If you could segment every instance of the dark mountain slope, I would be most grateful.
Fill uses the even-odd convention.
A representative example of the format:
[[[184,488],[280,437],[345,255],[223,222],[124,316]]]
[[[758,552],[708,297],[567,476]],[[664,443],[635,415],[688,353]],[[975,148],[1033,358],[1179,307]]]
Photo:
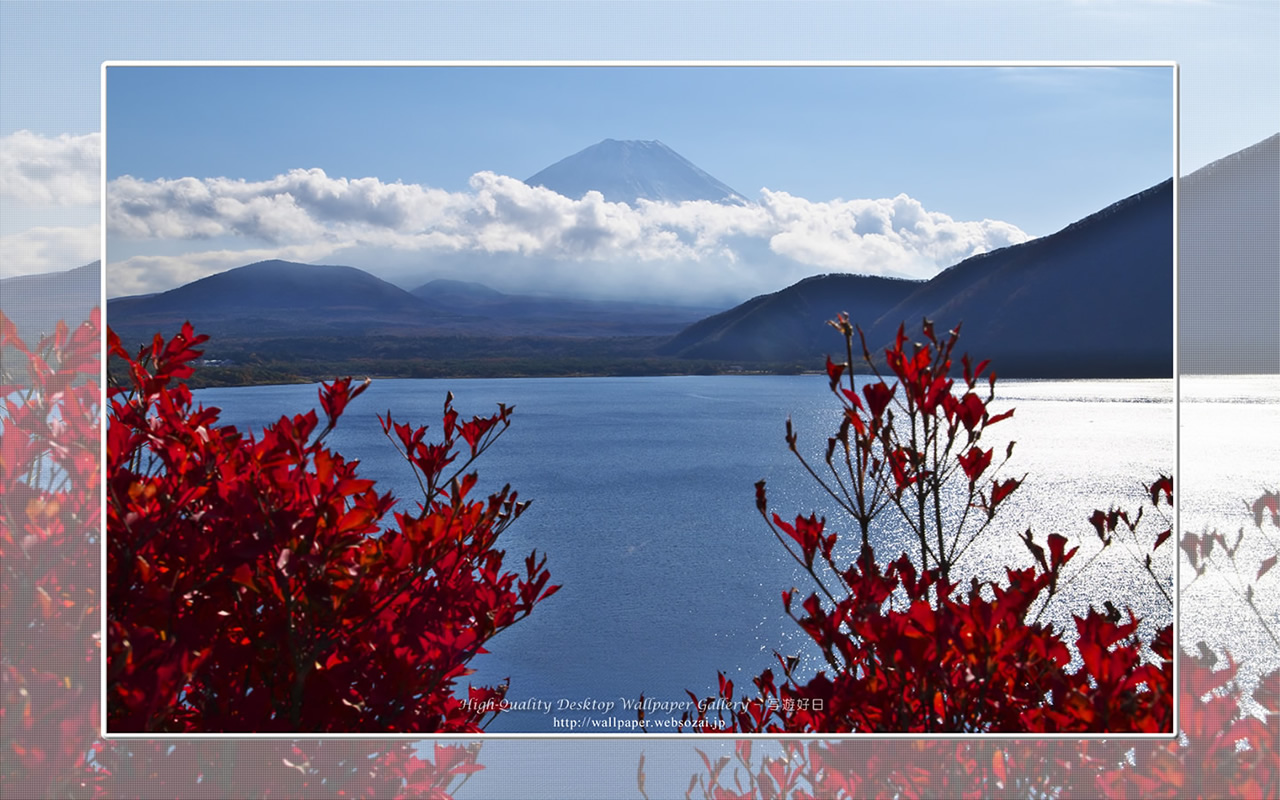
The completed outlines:
[[[508,295],[478,283],[437,279],[408,292],[355,267],[264,261],[216,274],[165,292],[145,296],[116,298],[108,303],[108,322],[127,340],[149,339],[156,331],[171,333],[189,319],[198,331],[219,339],[250,342],[267,338],[357,337],[366,335],[511,337],[668,336],[712,309]]]
[[[869,276],[834,274],[806,279],[779,292],[754,298],[734,308],[700,321],[687,328],[660,349],[660,354],[684,357],[738,361],[789,361],[810,359],[834,350],[840,344],[824,323],[843,311],[849,313],[852,321],[865,327],[878,318],[885,308],[896,304],[921,285],[919,282]]]
[[[742,196],[659,141],[643,141],[606,139],[552,165],[523,181],[530,186],[543,186],[572,199],[578,199],[591,189],[601,192],[606,200],[634,205],[638,199],[673,202],[701,200],[739,204],[745,202]]]
[[[20,336],[33,347],[40,334],[53,332],[59,320],[64,320],[71,327],[87,319],[89,312],[101,303],[101,263],[96,261],[71,270],[33,275],[17,276],[0,280],[0,308],[14,323]]]
[[[1184,373],[1280,373],[1280,133],[1213,163],[1184,177],[1179,183],[1179,263],[1180,295],[1179,312],[1180,370]]]
[[[409,293],[422,299],[439,303],[454,303],[464,306],[475,306],[503,302],[508,295],[478,282],[444,279],[435,279],[413,289]]]
[[[1170,180],[1121,201],[1049,236],[970,258],[936,276],[896,306],[888,308],[868,333],[868,343],[889,344],[901,322],[913,327],[926,316],[945,330],[963,321],[962,349],[992,360],[996,370],[1008,376],[1137,377],[1172,376],[1173,326],[1173,192]]]
[[[820,367],[823,355],[841,347],[837,335],[821,324],[844,310],[863,328],[874,353],[891,342],[901,322],[916,331],[922,318],[932,319],[943,331],[963,321],[962,349],[993,361],[995,369],[1006,376],[1172,376],[1173,328],[1173,213],[1171,180],[1118,202],[1052,235],[970,258],[923,283],[848,275],[828,275],[808,279],[774,294],[763,296],[691,326],[666,345],[665,352],[684,356],[764,362],[801,361]]]

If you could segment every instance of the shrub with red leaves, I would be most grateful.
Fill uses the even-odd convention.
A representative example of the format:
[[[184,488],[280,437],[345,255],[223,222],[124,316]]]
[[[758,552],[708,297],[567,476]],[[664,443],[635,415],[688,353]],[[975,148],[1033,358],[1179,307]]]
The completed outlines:
[[[867,797],[1048,797],[1259,798],[1280,796],[1280,670],[1267,671],[1249,694],[1261,709],[1262,717],[1242,711],[1237,665],[1229,657],[1224,664],[1204,647],[1199,655],[1180,654],[1178,736],[1164,739],[1089,740],[1033,739],[889,740],[871,737],[810,741],[782,740],[779,753],[744,740],[736,743],[734,755],[712,760],[703,753],[704,771],[691,777],[686,798],[761,800],[844,800]],[[1212,533],[1188,538],[1186,549],[1192,568],[1190,581],[1228,566],[1206,558],[1199,545],[1215,539]],[[1249,507],[1261,534],[1268,516],[1260,514],[1277,495],[1267,491]],[[642,761],[639,782],[642,795],[645,781]],[[1266,618],[1258,619],[1274,635]],[[1272,527],[1280,527],[1280,519],[1272,518]]]
[[[324,446],[347,404],[366,388],[343,378],[320,388],[323,426],[314,411],[281,418],[256,438],[218,423],[218,409],[195,406],[185,383],[201,342],[188,324],[169,342],[159,337],[132,358],[109,330],[108,351],[126,361],[131,385],[109,388],[106,454],[107,530],[107,728],[112,732],[477,732],[496,714],[507,686],[471,688],[466,699],[455,696],[455,685],[490,638],[529,614],[535,605],[554,593],[544,559],[531,552],[521,573],[506,570],[497,539],[527,506],[508,486],[484,500],[471,499],[477,476],[466,471],[509,424],[511,409],[461,422],[448,397],[443,414],[443,442],[427,442],[425,432],[380,416],[383,431],[409,462],[425,494],[415,511],[394,512],[395,526],[381,527],[396,500],[356,474],[356,465]]]
[[[33,346],[22,340],[12,322],[0,312],[0,348],[4,348],[3,413],[0,420],[0,587],[3,657],[0,668],[0,727],[3,731],[0,778],[5,797],[115,798],[135,796],[199,798],[251,797],[421,797],[444,800],[480,768],[476,745],[443,744],[425,759],[411,743],[386,742],[194,741],[179,742],[99,740],[100,600],[100,506],[101,332],[98,311],[73,329],[62,323]]]
[[[1075,646],[1082,663],[1074,667],[1065,634],[1037,618],[1058,588],[1063,569],[1079,549],[1055,532],[1041,546],[1028,529],[1023,540],[1036,561],[1030,569],[1006,569],[1003,581],[953,581],[955,565],[1022,481],[997,474],[1014,449],[993,469],[993,452],[980,446],[985,430],[1014,412],[992,412],[996,376],[988,373],[985,393],[977,387],[989,364],[962,357],[961,385],[951,374],[958,329],[939,339],[926,319],[921,342],[910,345],[902,327],[884,358],[892,378],[882,377],[863,340],[863,360],[876,374],[859,392],[851,372],[854,329],[844,316],[832,323],[844,336],[848,363],[826,362],[831,389],[844,411],[839,428],[826,444],[826,479],[800,455],[789,420],[787,444],[833,500],[858,526],[862,544],[852,564],[837,563],[839,536],[814,514],[789,521],[768,512],[764,481],[757,485],[757,508],[776,537],[817,588],[803,600],[791,589],[782,593],[783,606],[820,651],[826,667],[805,681],[798,674],[796,657],[779,655],[780,675],[769,668],[753,680],[755,691],[736,696],[733,682],[720,675],[718,696],[701,701],[690,692],[695,710],[683,715],[686,725],[703,732],[1172,732],[1172,625],[1145,643],[1138,638],[1139,620],[1110,606],[1075,618]],[[872,524],[890,512],[912,532],[917,549],[882,563],[871,544]],[[1106,546],[1119,525],[1136,537],[1138,518],[1116,510],[1095,513],[1094,524]],[[1162,476],[1147,489],[1153,504],[1172,501],[1172,482]],[[1168,531],[1155,537],[1148,554],[1168,541]],[[1149,555],[1146,569],[1156,578]]]

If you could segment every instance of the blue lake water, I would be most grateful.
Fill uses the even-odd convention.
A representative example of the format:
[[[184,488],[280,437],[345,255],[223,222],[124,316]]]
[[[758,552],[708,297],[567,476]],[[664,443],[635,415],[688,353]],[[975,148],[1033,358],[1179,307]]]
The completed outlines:
[[[770,505],[785,518],[816,510],[841,530],[850,529],[785,447],[784,422],[792,417],[802,448],[817,460],[839,417],[823,376],[717,376],[690,377],[376,381],[348,410],[329,445],[361,463],[361,474],[409,501],[418,496],[417,482],[382,434],[374,414],[391,409],[397,420],[437,428],[444,395],[451,390],[461,414],[491,413],[499,402],[516,406],[512,427],[478,464],[482,490],[508,483],[533,504],[502,541],[514,568],[533,547],[547,554],[553,582],[565,587],[527,618],[493,640],[490,653],[473,660],[477,685],[512,679],[507,699],[539,709],[504,713],[488,728],[492,732],[566,732],[567,719],[636,719],[622,702],[639,698],[676,703],[714,693],[719,669],[744,689],[765,668],[776,666],[772,651],[803,656],[810,669],[818,666],[804,636],[782,611],[780,591],[796,585],[807,596],[808,578],[781,548],[755,510],[754,483],[768,480]],[[995,408],[1016,407],[1015,417],[990,429],[999,454],[1009,438],[1018,441],[1007,475],[1028,477],[994,527],[967,553],[963,571],[998,577],[1006,564],[1031,562],[1017,535],[1031,525],[1040,540],[1058,531],[1082,546],[1078,564],[1098,548],[1088,516],[1096,508],[1141,506],[1144,483],[1174,470],[1175,412],[1173,381],[1001,381]],[[1173,613],[1130,554],[1115,548],[1094,562],[1049,614],[1061,624],[1090,602],[1108,598],[1164,625]],[[213,389],[196,392],[198,402],[223,409],[222,422],[254,431],[281,415],[317,406],[315,385]],[[890,525],[876,531],[881,554],[910,544]],[[572,707],[585,701],[595,704],[594,713]],[[1172,547],[1162,572],[1172,577]]]

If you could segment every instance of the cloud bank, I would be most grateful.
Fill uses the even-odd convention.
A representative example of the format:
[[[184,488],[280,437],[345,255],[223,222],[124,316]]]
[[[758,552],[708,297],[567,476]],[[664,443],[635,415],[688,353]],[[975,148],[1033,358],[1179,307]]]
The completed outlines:
[[[46,137],[23,129],[0,138],[0,197],[29,206],[95,206],[99,203],[101,138],[98,132],[80,135],[63,134],[55,137]]]
[[[40,226],[29,228],[20,232],[0,237],[0,251],[3,255],[4,267],[0,271],[0,278],[67,270],[81,266],[100,259],[100,240],[99,225],[85,226]]]
[[[501,289],[563,291],[602,296],[679,297],[691,301],[738,297],[775,289],[817,272],[842,271],[921,279],[972,255],[1023,241],[1030,237],[1012,224],[989,220],[965,222],[926,209],[905,194],[891,199],[815,202],[764,188],[758,204],[725,206],[703,201],[674,204],[639,201],[636,207],[605,201],[597,191],[575,200],[491,171],[473,174],[467,191],[451,192],[421,185],[329,177],[322,169],[297,169],[261,182],[223,178],[142,180],[124,175],[108,185],[108,231],[113,240],[136,252],[140,243],[164,240],[208,243],[208,250],[179,256],[141,255],[111,262],[110,294],[159,290],[261,257],[328,259],[361,267],[409,287],[441,275],[484,280]]]
[[[101,139],[99,134],[44,136],[24,130],[0,137],[0,278],[72,269],[98,259],[100,251],[100,230],[96,222],[100,198],[100,161]]]

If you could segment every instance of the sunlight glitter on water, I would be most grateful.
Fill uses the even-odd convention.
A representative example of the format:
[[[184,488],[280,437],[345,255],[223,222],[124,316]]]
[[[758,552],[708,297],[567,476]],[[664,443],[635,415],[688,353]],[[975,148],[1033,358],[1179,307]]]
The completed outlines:
[[[1255,574],[1262,559],[1277,552],[1280,532],[1269,525],[1260,532],[1247,505],[1266,491],[1280,490],[1280,375],[1254,376],[1183,376],[1180,388],[1180,534],[1219,531],[1232,543],[1243,530],[1242,544],[1236,560],[1241,572],[1213,571],[1196,580],[1184,557],[1180,603],[1180,638],[1184,648],[1193,650],[1202,641],[1219,654],[1227,650],[1241,667],[1240,678],[1247,692],[1261,672],[1280,666],[1280,649],[1267,633],[1259,614],[1274,632],[1280,632],[1280,575],[1271,574],[1258,581]],[[1255,612],[1243,598],[1248,583],[1256,583]]]

